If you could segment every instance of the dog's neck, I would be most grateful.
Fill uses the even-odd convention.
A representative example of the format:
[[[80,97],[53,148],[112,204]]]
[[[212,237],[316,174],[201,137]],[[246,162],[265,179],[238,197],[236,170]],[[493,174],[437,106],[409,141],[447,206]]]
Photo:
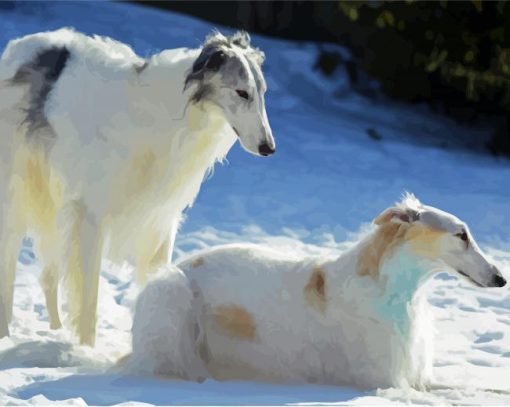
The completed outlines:
[[[380,268],[380,282],[382,292],[380,297],[374,298],[374,310],[381,318],[393,321],[400,334],[406,336],[409,332],[410,326],[414,315],[411,308],[412,302],[419,289],[432,273],[432,265],[427,261],[421,259],[409,252],[405,245],[395,249],[395,252],[383,262]]]
[[[369,313],[395,327],[401,335],[406,336],[410,333],[410,327],[414,316],[411,310],[411,304],[421,286],[430,276],[434,269],[434,265],[429,261],[422,259],[411,252],[405,243],[399,244],[391,249],[378,263],[376,272],[371,274],[363,274],[359,266],[363,256],[367,256],[366,247],[373,239],[376,232],[374,231],[357,244],[342,254],[336,259],[325,264],[332,287],[341,287],[342,293],[333,295],[333,299],[337,296],[344,297],[351,291],[356,295],[351,299],[358,304]]]
[[[237,139],[237,137],[227,121],[223,111],[220,107],[211,102],[200,102],[197,104],[191,104],[186,113],[186,118],[187,130],[196,140],[196,154],[207,154],[210,158],[210,162],[208,166],[213,165],[215,161],[222,160],[228,152]]]
[[[358,265],[360,256],[366,255],[365,247],[374,237],[375,230],[336,259],[322,263],[326,274],[326,286],[331,290],[328,295],[332,311],[326,317],[334,324],[340,324],[347,317],[357,321],[353,329],[359,328],[362,335],[366,332],[362,326],[372,326],[375,332],[380,332],[381,338],[375,340],[382,342],[381,346],[388,346],[394,368],[389,374],[400,375],[403,369],[413,372],[411,376],[420,371],[422,365],[414,359],[413,348],[420,345],[415,340],[420,333],[419,327],[422,322],[428,320],[428,313],[422,313],[425,297],[421,295],[420,288],[435,270],[433,263],[424,261],[409,251],[405,243],[399,244],[382,258],[375,276],[370,274],[360,275]],[[341,318],[337,318],[337,314],[341,314]]]

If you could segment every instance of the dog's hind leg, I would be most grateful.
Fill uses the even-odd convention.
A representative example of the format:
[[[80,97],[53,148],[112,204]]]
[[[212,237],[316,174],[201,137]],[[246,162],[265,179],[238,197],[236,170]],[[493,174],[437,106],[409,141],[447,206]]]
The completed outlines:
[[[9,336],[9,330],[8,326],[9,322],[8,299],[9,294],[6,275],[8,275],[8,262],[3,261],[7,258],[3,257],[0,261],[0,331],[0,338],[7,336]],[[7,233],[4,229],[5,217],[1,210],[0,213],[0,236],[3,236],[0,240],[0,249],[3,255],[7,254],[8,250],[5,237]]]
[[[61,233],[57,231],[56,219],[53,219],[50,226],[34,239],[34,247],[40,260],[43,265],[43,269],[39,281],[45,297],[46,307],[49,317],[50,329],[59,329],[62,325],[59,315],[58,300],[58,293],[60,277],[59,268],[61,264],[61,255],[65,252],[65,248],[61,246],[62,238]]]
[[[4,298],[0,294],[0,338],[2,338],[10,335],[9,330],[7,319],[5,302]]]
[[[59,276],[57,267],[52,264],[45,267],[42,272],[40,282],[45,296],[46,304],[50,322],[50,329],[60,329],[62,325],[60,320],[58,306],[58,292]]]
[[[1,309],[0,324],[0,337],[9,336],[8,325],[12,318],[14,289],[17,260],[21,243],[24,233],[24,231],[18,221],[18,217],[14,205],[9,204],[12,201],[3,202],[6,208],[0,216],[0,305]]]
[[[12,318],[13,297],[14,291],[15,276],[17,260],[18,255],[22,238],[19,233],[12,232],[0,242],[3,249],[2,264],[0,268],[0,279],[2,286],[2,296],[5,307],[6,317],[7,321],[10,322]]]
[[[16,266],[21,240],[21,237],[17,240],[18,233],[14,236],[10,235],[1,240],[0,241],[0,246],[2,249],[2,253],[0,269],[0,337],[7,336],[9,335],[8,326],[12,318],[14,289]]]

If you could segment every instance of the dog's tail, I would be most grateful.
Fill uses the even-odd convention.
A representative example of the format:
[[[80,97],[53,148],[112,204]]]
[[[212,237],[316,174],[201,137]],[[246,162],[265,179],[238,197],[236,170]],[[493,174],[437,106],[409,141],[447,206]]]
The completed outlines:
[[[1,133],[11,133],[22,123],[24,132],[28,136],[38,132],[37,140],[50,140],[55,136],[49,128],[44,109],[45,102],[53,86],[62,74],[71,55],[69,48],[73,39],[77,34],[67,28],[56,31],[29,35],[9,42],[0,59],[0,88],[2,92],[2,98],[0,98],[0,114],[2,121],[0,129]]]
[[[28,35],[18,39],[12,40],[8,43],[0,59],[0,81],[12,80],[18,73],[22,67],[35,60],[46,51],[51,51],[56,50],[67,49],[73,40],[77,35],[71,28],[63,28],[56,31],[50,32],[46,32]]]

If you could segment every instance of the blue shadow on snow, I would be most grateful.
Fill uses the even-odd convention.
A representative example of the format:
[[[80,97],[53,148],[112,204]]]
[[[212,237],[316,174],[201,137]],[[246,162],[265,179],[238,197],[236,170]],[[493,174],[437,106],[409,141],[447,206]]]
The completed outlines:
[[[277,405],[292,403],[322,403],[348,401],[354,398],[368,395],[368,392],[332,386],[306,385],[278,385],[248,382],[219,382],[208,380],[201,384],[190,382],[168,380],[111,374],[107,375],[75,375],[53,381],[34,383],[24,387],[16,391],[16,396],[26,400],[34,396],[41,394],[50,400],[62,400],[81,397],[87,404],[96,405],[107,405],[125,402],[126,400],[161,405]]]

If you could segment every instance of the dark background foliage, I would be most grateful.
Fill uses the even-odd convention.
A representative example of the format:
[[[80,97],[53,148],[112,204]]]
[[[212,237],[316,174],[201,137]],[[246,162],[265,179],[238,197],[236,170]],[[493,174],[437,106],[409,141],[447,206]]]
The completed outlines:
[[[142,1],[146,5],[186,13],[220,24],[268,35],[300,40],[337,43],[349,48],[354,58],[347,61],[339,53],[322,50],[315,65],[327,76],[341,65],[345,65],[353,87],[368,96],[369,92],[359,82],[360,73],[367,73],[378,81],[386,94],[394,98],[411,103],[426,102],[435,110],[466,123],[482,118],[494,121],[494,133],[486,146],[494,154],[510,154],[510,25],[510,4],[504,1],[408,1],[399,2],[389,1],[350,1],[322,2],[300,1],[289,2],[235,1],[224,2],[210,1],[190,1],[176,2]]]

